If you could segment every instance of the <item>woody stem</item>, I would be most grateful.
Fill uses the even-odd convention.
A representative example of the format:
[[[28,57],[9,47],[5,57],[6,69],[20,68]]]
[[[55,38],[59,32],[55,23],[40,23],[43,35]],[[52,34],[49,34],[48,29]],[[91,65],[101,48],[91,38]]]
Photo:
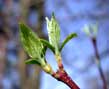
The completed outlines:
[[[57,70],[57,72],[52,74],[53,77],[57,79],[57,80],[62,82],[66,84],[66,85],[70,87],[70,89],[80,89],[73,80],[72,80],[64,69],[61,58],[61,56],[57,56],[56,59],[57,57],[57,61],[59,70]]]
[[[65,71],[63,71],[59,70],[55,73],[51,75],[57,79],[57,80],[62,82],[66,84],[66,85],[70,87],[70,89],[80,89],[76,84],[68,75]]]
[[[105,76],[104,77],[103,71],[101,67],[101,64],[99,54],[97,48],[96,39],[94,38],[92,38],[92,41],[95,51],[97,64],[100,75],[101,78],[103,82],[103,89],[107,89],[107,86]]]

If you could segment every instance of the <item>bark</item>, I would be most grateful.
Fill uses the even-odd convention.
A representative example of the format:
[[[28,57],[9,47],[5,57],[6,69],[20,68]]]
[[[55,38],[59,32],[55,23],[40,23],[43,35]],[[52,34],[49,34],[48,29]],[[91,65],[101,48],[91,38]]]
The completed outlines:
[[[71,79],[67,73],[68,72],[63,71],[65,70],[61,71],[63,70],[59,70],[51,76],[55,77],[58,81],[60,81],[64,83],[68,86],[71,88],[69,89],[80,89],[75,82]]]

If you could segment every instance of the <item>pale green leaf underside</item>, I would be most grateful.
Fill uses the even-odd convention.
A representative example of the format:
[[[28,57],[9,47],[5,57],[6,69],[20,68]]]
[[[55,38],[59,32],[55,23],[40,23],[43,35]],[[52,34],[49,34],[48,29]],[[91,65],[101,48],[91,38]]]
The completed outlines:
[[[47,28],[49,37],[49,41],[51,45],[56,49],[54,50],[58,50],[59,49],[60,35],[60,28],[57,21],[56,20],[54,15],[53,13],[51,20],[50,20],[47,18],[46,17],[47,23]]]
[[[66,43],[67,43],[73,38],[77,36],[77,34],[73,33],[69,35],[68,35],[64,41],[63,41],[61,46],[60,47],[59,51],[61,52]]]

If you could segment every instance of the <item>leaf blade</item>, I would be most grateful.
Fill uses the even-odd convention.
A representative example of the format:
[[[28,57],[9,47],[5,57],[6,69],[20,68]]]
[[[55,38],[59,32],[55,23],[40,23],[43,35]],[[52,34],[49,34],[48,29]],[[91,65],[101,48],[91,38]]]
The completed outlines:
[[[55,50],[53,46],[47,41],[42,39],[39,40],[50,49],[51,49],[54,54]]]
[[[52,17],[50,21],[47,17],[46,19],[47,23],[47,28],[49,37],[49,41],[51,45],[55,48],[55,52],[58,53],[59,49],[60,35],[60,28],[58,23],[56,19],[54,14],[52,12]]]
[[[20,36],[21,42],[25,50],[28,54],[30,57],[35,58],[40,58],[41,55],[40,55],[42,51],[43,47],[43,46],[38,39],[38,38],[32,30],[31,32],[31,29],[24,24],[22,23],[19,24],[20,30]]]
[[[70,33],[72,34],[68,35],[62,43],[62,44],[59,49],[60,53],[61,52],[63,48],[66,44],[67,43],[73,38],[78,36],[77,35],[76,33]]]
[[[24,62],[27,64],[34,64],[41,65],[41,63],[35,59],[29,59]]]

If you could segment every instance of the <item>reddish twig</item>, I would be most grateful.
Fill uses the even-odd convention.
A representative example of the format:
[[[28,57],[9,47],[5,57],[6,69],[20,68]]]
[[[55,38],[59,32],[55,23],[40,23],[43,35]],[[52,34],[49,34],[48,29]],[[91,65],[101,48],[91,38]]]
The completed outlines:
[[[64,83],[70,87],[70,89],[80,89],[76,84],[68,75],[63,69],[63,71],[59,70],[51,76],[55,77],[58,81],[60,81]]]
[[[57,79],[57,80],[62,82],[69,86],[70,88],[71,89],[80,89],[73,80],[72,80],[64,69],[61,59],[60,55],[59,57],[57,57],[59,61],[57,62],[58,64],[59,71],[58,69],[56,73],[54,72],[52,75],[53,77]]]

